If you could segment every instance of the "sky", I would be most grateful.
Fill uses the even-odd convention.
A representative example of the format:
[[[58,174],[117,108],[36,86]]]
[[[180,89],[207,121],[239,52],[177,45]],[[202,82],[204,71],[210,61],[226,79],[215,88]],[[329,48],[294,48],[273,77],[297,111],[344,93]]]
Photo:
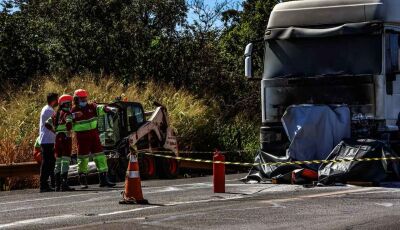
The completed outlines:
[[[241,10],[241,3],[242,3],[246,0],[227,0],[231,8],[232,7],[237,7],[237,9]],[[204,3],[211,9],[218,3],[225,1],[223,0],[204,0]],[[188,21],[191,22],[196,19],[196,15],[194,14],[192,10],[191,9],[188,13]],[[216,26],[220,26],[218,25],[223,23],[219,21]],[[190,2],[190,0],[186,0],[189,2]]]
[[[215,6],[215,4],[224,1],[222,0],[204,0],[204,2],[207,6],[211,7],[211,8]],[[244,1],[245,0],[229,0],[227,1],[231,4],[236,4],[238,5]],[[189,12],[188,16],[188,20],[190,21],[193,20],[194,15],[193,12]],[[2,10],[2,6],[0,6],[0,10]],[[3,0],[0,0],[0,2],[3,2]],[[187,0],[189,1],[191,0]]]

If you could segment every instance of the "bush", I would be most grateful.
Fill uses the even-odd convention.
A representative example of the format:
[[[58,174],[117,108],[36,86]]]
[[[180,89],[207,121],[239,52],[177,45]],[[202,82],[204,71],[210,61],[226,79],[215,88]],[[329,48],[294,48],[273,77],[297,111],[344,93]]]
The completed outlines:
[[[0,97],[0,163],[5,163],[33,161],[33,145],[38,133],[38,125],[41,108],[46,104],[46,94],[52,92],[72,94],[75,89],[81,88],[88,89],[90,100],[98,102],[111,102],[118,96],[123,94],[131,101],[141,102],[146,110],[152,110],[154,100],[165,105],[169,113],[171,124],[175,129],[178,136],[178,140],[181,150],[212,150],[218,148],[225,150],[236,150],[241,147],[247,150],[254,150],[258,143],[258,130],[252,121],[245,122],[245,117],[238,115],[230,122],[224,120],[218,106],[213,99],[204,99],[198,98],[184,88],[178,89],[168,85],[151,82],[144,84],[132,84],[125,86],[119,81],[112,77],[107,77],[100,79],[87,75],[82,77],[74,77],[66,82],[60,80],[55,76],[37,79],[36,81],[18,88],[6,84],[2,86]],[[18,188],[18,180],[9,186]],[[237,144],[238,132],[241,137],[241,144]]]

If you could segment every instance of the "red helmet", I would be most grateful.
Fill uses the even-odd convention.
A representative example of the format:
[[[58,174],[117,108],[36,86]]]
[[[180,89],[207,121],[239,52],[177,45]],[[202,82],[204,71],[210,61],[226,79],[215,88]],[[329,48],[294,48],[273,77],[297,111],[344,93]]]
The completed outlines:
[[[62,105],[63,103],[70,102],[70,104],[73,100],[73,97],[72,96],[67,94],[63,94],[63,95],[59,97],[58,102],[59,105]]]
[[[88,94],[86,90],[82,89],[79,89],[74,92],[74,97],[88,97]]]

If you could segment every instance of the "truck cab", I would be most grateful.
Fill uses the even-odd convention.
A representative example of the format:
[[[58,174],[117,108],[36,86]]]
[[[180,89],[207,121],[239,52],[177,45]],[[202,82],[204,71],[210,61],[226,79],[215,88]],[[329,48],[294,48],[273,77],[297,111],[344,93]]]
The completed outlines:
[[[262,125],[261,127],[261,151],[273,153],[278,156],[284,156],[288,142],[280,120],[287,108],[292,105],[304,104],[343,105],[348,106],[351,112],[351,128],[352,138],[366,137],[380,139],[385,139],[396,142],[398,129],[398,118],[400,110],[399,40],[400,28],[400,1],[396,0],[300,0],[277,4],[271,13],[262,44],[264,48],[263,65],[263,73],[261,77]],[[252,60],[253,42],[246,46],[245,57],[245,75],[249,78],[253,78]]]

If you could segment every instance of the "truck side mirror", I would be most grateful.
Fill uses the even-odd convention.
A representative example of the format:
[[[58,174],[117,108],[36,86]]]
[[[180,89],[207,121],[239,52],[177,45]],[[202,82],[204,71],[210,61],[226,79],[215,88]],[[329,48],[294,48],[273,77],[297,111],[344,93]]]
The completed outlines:
[[[245,51],[245,55],[244,53],[245,59],[245,76],[248,78],[252,78],[253,76],[253,63],[252,59],[253,43],[250,43],[246,46]]]

